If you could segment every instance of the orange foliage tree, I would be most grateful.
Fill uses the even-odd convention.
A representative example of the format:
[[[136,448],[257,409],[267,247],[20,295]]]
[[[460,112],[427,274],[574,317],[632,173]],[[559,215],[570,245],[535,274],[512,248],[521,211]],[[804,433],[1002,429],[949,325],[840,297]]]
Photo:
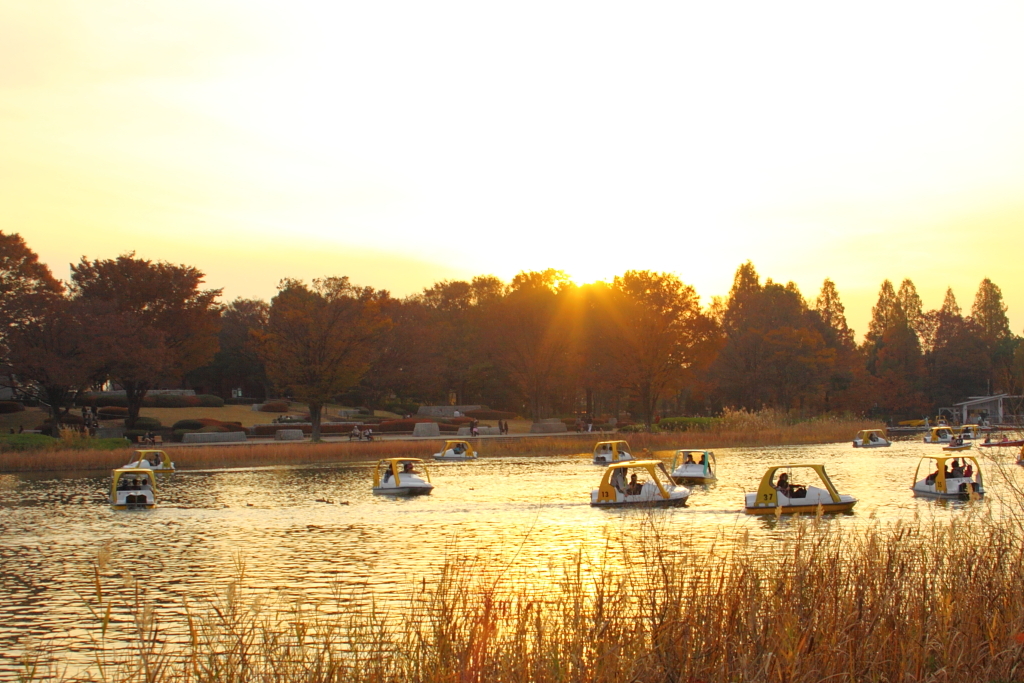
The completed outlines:
[[[266,330],[256,333],[259,352],[271,380],[276,386],[308,404],[312,425],[312,441],[320,441],[322,409],[332,398],[357,384],[369,366],[376,343],[391,323],[381,312],[381,301],[387,298],[387,293],[351,285],[347,277],[330,277],[314,280],[311,288],[299,280],[285,279],[279,286],[279,292],[271,302]]]

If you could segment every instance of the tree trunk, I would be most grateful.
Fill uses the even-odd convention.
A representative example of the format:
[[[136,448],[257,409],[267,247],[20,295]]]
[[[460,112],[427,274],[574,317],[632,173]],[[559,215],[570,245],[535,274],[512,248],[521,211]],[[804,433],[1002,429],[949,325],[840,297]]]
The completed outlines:
[[[126,428],[130,430],[134,429],[144,399],[150,387],[148,382],[144,381],[117,381],[125,388],[128,407],[128,416],[126,420]]]
[[[321,426],[322,404],[318,402],[310,401],[308,405],[309,407],[311,422],[312,426],[311,431],[311,442],[316,443],[321,441]]]

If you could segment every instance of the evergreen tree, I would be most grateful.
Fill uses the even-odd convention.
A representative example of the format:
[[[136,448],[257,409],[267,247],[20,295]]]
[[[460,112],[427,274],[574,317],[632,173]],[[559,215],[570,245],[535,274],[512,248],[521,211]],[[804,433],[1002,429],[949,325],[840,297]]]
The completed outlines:
[[[1006,313],[1007,307],[1003,300],[1000,288],[986,277],[980,284],[972,309],[971,317],[980,328],[985,338],[991,345],[1011,336],[1010,326]]]

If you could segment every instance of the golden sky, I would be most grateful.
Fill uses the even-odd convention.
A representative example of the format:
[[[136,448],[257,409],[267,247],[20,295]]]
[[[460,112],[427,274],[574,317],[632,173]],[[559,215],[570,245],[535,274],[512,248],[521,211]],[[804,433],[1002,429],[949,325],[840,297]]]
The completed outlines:
[[[440,279],[492,273],[507,279],[521,269],[561,268],[583,283],[635,268],[675,271],[705,297],[727,293],[736,266],[751,258],[763,276],[795,281],[812,300],[825,276],[835,280],[854,328],[862,335],[882,279],[914,279],[927,307],[938,307],[948,285],[968,310],[980,279],[990,277],[1003,289],[1015,333],[1024,328],[1024,39],[1024,3],[1016,2],[507,2],[261,2],[257,0],[0,0],[0,230],[20,233],[61,278],[80,256],[109,258],[124,252],[198,266],[226,296],[272,296],[279,278],[340,274],[403,296]]]

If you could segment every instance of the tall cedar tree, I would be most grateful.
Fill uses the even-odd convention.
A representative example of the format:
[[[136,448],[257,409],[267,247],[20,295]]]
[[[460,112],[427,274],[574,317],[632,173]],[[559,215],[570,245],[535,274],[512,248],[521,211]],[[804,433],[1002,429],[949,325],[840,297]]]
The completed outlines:
[[[346,276],[313,280],[311,288],[299,280],[285,279],[279,286],[279,292],[271,301],[267,330],[257,334],[260,352],[270,378],[275,385],[308,404],[312,425],[312,441],[320,441],[322,409],[333,397],[356,385],[368,368],[377,341],[391,323],[381,312],[380,302],[388,297],[388,292],[352,286]]]
[[[935,328],[931,348],[926,355],[932,407],[937,408],[948,406],[971,395],[982,395],[986,389],[986,380],[990,377],[991,364],[988,348],[980,327],[971,319],[964,319],[951,288],[948,288],[941,308],[930,316],[934,321]]]
[[[262,331],[266,328],[270,305],[264,300],[237,298],[222,308],[220,320],[220,329],[218,334],[219,348],[211,363],[190,373],[188,379],[191,386],[203,384],[215,386],[213,393],[228,397],[232,389],[241,388],[244,396],[261,399],[269,395],[271,390],[264,365],[257,352],[252,332]]]
[[[107,376],[126,390],[129,414],[126,423],[129,428],[133,428],[146,393],[163,381],[181,383],[187,373],[210,362],[218,348],[219,310],[216,300],[222,290],[201,290],[205,275],[194,267],[139,259],[131,252],[115,259],[90,261],[83,257],[79,264],[71,266],[71,289],[74,296],[90,302],[106,304],[115,322],[117,343],[106,350],[108,357]]]

